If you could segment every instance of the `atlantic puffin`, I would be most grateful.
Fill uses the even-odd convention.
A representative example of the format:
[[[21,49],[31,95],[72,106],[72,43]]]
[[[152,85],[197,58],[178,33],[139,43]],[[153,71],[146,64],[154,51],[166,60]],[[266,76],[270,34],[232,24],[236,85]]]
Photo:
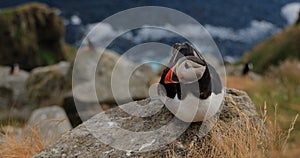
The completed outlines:
[[[244,67],[242,73],[243,76],[248,76],[253,67],[252,63],[248,62],[244,65]]]
[[[220,107],[221,103],[223,99],[223,89],[220,77],[216,71],[204,58],[199,52],[198,50],[194,48],[188,43],[178,44],[178,43],[173,46],[173,56],[172,56],[168,66],[164,70],[161,76],[158,92],[159,96],[165,97],[164,104],[175,116],[183,121],[188,122],[198,122],[206,120],[210,118],[215,115],[218,111]]]

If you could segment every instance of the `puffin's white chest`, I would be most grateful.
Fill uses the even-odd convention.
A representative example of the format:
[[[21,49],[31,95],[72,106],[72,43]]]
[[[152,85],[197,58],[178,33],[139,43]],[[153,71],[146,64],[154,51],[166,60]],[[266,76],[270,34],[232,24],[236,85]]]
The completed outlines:
[[[178,99],[176,94],[175,99],[167,98],[165,104],[166,106],[175,116],[183,121],[188,122],[197,122],[209,119],[211,117],[217,113],[221,104],[223,96],[223,93],[216,95],[213,93],[206,99],[202,99],[198,98],[191,94],[188,94],[185,99],[181,100]]]

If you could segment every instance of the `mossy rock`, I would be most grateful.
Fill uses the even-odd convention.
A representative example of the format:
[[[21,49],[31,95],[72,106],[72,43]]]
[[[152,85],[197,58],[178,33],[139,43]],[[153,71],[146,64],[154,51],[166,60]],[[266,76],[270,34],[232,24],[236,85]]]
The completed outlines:
[[[64,84],[64,80],[65,80],[63,75],[57,71],[53,70],[49,71],[39,72],[36,72],[32,73],[29,77],[26,83],[26,95],[30,104],[34,105],[36,107],[42,107],[46,106],[57,105],[59,102],[61,97]]]
[[[71,90],[67,88],[67,86],[66,82],[68,73],[70,67],[70,63],[66,62],[61,62],[59,63],[54,65],[42,67],[40,67],[33,69],[28,78],[26,81],[26,87],[25,89],[26,97],[29,102],[29,103],[35,107],[41,107],[55,105],[61,105],[64,93]]]
[[[56,63],[67,58],[66,55],[68,50],[65,48],[64,37],[64,25],[63,21],[57,14],[55,9],[50,8],[43,4],[37,3],[30,3],[25,5],[14,8],[5,9],[0,11],[0,63],[3,65],[11,65],[15,63],[19,63],[20,67],[26,70],[30,70],[38,66],[43,66]]]

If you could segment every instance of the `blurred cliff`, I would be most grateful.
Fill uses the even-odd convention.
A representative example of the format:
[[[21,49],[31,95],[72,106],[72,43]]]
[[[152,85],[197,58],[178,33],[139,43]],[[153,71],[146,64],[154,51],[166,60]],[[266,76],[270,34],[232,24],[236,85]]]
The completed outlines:
[[[284,29],[280,32],[274,35],[268,39],[258,44],[251,50],[245,53],[241,60],[244,62],[249,62],[253,63],[255,72],[262,73],[266,72],[268,70],[269,66],[277,66],[285,60],[289,60],[294,59],[299,60],[300,58],[300,17],[298,17],[298,19],[295,24],[292,25]],[[300,11],[299,14],[300,16]]]
[[[72,48],[68,46],[64,43],[64,27],[63,20],[58,16],[55,9],[47,7],[46,5],[38,3],[31,3],[14,8],[5,9],[0,11],[0,61],[1,65],[12,65],[15,63],[19,63],[20,67],[25,70],[30,70],[38,66],[43,66],[56,63],[59,61],[68,59],[69,55],[68,53],[72,53]]]
[[[64,26],[62,18],[57,15],[56,10],[39,3],[30,3],[14,8],[10,8],[0,11],[0,115],[0,119],[5,125],[7,120],[12,120],[27,121],[34,109],[56,105],[64,108],[73,126],[77,126],[81,122],[76,109],[74,99],[78,100],[82,106],[84,113],[84,118],[87,119],[105,108],[110,108],[116,104],[111,88],[112,73],[116,64],[121,64],[122,69],[116,71],[115,76],[117,83],[124,84],[123,80],[127,74],[131,73],[129,68],[133,69],[137,67],[130,78],[130,88],[131,96],[134,100],[143,99],[149,96],[148,91],[151,79],[156,76],[150,67],[146,65],[138,66],[137,64],[125,59],[121,60],[120,55],[110,50],[98,49],[94,47],[92,42],[78,50],[64,42]],[[92,100],[90,91],[86,92],[83,90],[90,90],[93,80],[93,73],[96,73],[95,83],[97,96],[100,100]],[[79,91],[80,96],[73,96],[72,89],[72,77],[73,68],[76,75],[73,86],[76,92]],[[130,101],[130,97],[122,95],[122,103]],[[74,63],[76,50],[78,54],[76,66]],[[96,72],[93,72],[92,65],[97,65]],[[128,92],[121,89],[122,94]],[[98,106],[100,101],[102,106]]]

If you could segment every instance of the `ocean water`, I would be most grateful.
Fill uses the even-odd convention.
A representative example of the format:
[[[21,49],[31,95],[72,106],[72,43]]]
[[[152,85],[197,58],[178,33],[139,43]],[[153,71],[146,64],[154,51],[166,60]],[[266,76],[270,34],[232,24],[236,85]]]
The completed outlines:
[[[98,23],[104,19],[120,11],[134,7],[143,6],[160,6],[172,8],[191,16],[204,26],[214,39],[224,58],[229,61],[237,60],[246,51],[250,49],[257,43],[265,39],[289,25],[293,24],[297,18],[300,5],[300,0],[296,1],[288,0],[243,0],[226,0],[228,1],[218,0],[209,1],[203,0],[194,1],[190,0],[153,0],[149,1],[143,0],[107,0],[103,1],[95,0],[84,1],[78,0],[41,0],[37,1],[59,9],[58,14],[64,18],[66,29],[65,41],[78,47],[80,45],[83,37],[86,34]],[[111,43],[108,48],[113,50],[121,54],[132,47],[139,44],[147,42],[161,42],[171,45],[178,42],[182,42],[185,40],[174,35],[170,32],[154,29],[145,28],[132,31],[118,38]],[[102,24],[96,38],[92,39],[93,42],[100,43],[109,36],[121,31],[109,25]],[[0,8],[5,8],[29,2],[29,0],[0,0]],[[194,25],[186,24],[179,26],[170,26],[184,31],[186,29],[193,30]],[[194,38],[195,33],[191,32],[186,35],[190,38]]]

